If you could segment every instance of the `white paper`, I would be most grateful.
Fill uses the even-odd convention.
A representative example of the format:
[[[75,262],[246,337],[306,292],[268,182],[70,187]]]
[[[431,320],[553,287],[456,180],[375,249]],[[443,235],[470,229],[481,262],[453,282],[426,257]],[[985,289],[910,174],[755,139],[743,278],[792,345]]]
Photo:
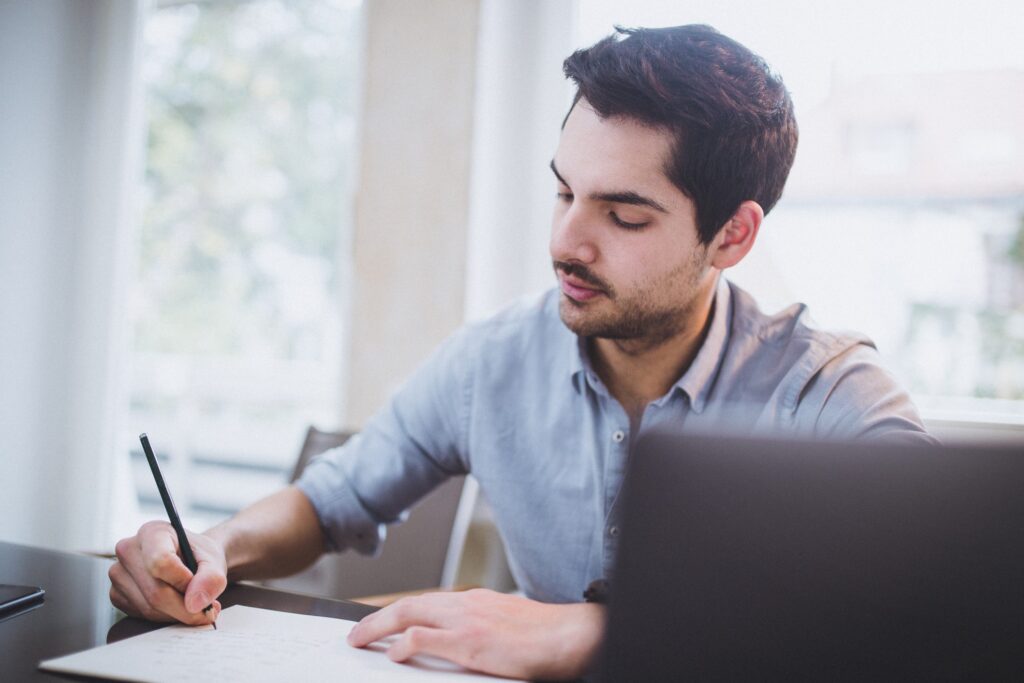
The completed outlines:
[[[356,622],[346,620],[295,614],[236,605],[223,610],[217,620],[217,628],[175,625],[82,652],[41,662],[40,669],[58,672],[148,683],[179,683],[192,680],[244,681],[248,683],[291,681],[363,681],[395,683],[426,681],[494,682],[495,678],[470,672],[446,661],[430,657],[418,657],[405,664],[393,663],[384,653],[386,645],[378,643],[361,650],[348,645],[345,638]]]

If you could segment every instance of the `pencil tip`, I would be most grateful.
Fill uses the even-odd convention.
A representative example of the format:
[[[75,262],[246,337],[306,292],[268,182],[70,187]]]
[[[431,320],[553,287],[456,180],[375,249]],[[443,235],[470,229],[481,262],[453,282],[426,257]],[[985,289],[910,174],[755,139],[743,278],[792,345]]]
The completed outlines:
[[[212,623],[214,630],[217,630],[217,625],[215,621]]]

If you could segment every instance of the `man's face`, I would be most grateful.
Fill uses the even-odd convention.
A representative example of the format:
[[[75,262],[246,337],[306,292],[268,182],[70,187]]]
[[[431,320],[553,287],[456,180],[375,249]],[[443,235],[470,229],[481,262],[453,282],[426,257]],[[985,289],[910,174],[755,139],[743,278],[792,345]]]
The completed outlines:
[[[694,205],[663,173],[673,143],[669,133],[623,118],[601,119],[584,99],[579,101],[568,117],[552,165],[558,186],[558,198],[553,218],[550,252],[561,289],[560,314],[563,321],[577,335],[624,340],[638,340],[654,346],[700,322],[693,320],[700,293],[710,292],[717,271],[709,267],[708,249],[699,243]]]

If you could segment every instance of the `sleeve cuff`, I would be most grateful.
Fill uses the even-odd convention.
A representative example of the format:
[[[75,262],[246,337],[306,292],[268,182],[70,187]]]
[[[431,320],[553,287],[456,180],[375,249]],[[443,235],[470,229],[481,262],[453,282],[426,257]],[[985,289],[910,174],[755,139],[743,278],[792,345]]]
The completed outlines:
[[[318,518],[327,549],[332,553],[352,549],[363,555],[377,555],[386,535],[386,526],[372,517],[362,504],[346,477],[334,463],[326,459],[317,459],[306,468],[296,485],[311,502]]]

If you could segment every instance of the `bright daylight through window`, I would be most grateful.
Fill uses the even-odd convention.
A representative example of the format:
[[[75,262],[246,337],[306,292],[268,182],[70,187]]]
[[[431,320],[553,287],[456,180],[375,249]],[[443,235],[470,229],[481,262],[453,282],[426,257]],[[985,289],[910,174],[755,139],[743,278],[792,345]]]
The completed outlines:
[[[729,275],[755,295],[764,309],[773,311],[795,301],[805,302],[820,325],[867,332],[928,418],[1024,423],[1024,41],[1024,15],[1016,3],[994,0],[975,3],[858,1],[817,4],[798,0],[760,4],[739,0],[687,3],[643,1],[628,4],[582,0],[578,45],[585,45],[607,33],[611,23],[651,26],[707,22],[760,53],[781,73],[793,97],[801,135],[797,157],[784,197],[768,219],[749,258]]]
[[[139,238],[139,268],[132,291],[133,339],[131,402],[124,448],[131,451],[135,481],[144,512],[160,517],[159,501],[135,437],[139,431],[148,431],[188,524],[198,527],[221,518],[285,482],[308,424],[336,428],[341,378],[343,275],[347,253],[359,34],[359,6],[354,0],[254,0],[247,2],[158,2],[146,23],[143,61],[147,126],[145,194]],[[189,488],[190,482],[206,482],[204,488]]]

